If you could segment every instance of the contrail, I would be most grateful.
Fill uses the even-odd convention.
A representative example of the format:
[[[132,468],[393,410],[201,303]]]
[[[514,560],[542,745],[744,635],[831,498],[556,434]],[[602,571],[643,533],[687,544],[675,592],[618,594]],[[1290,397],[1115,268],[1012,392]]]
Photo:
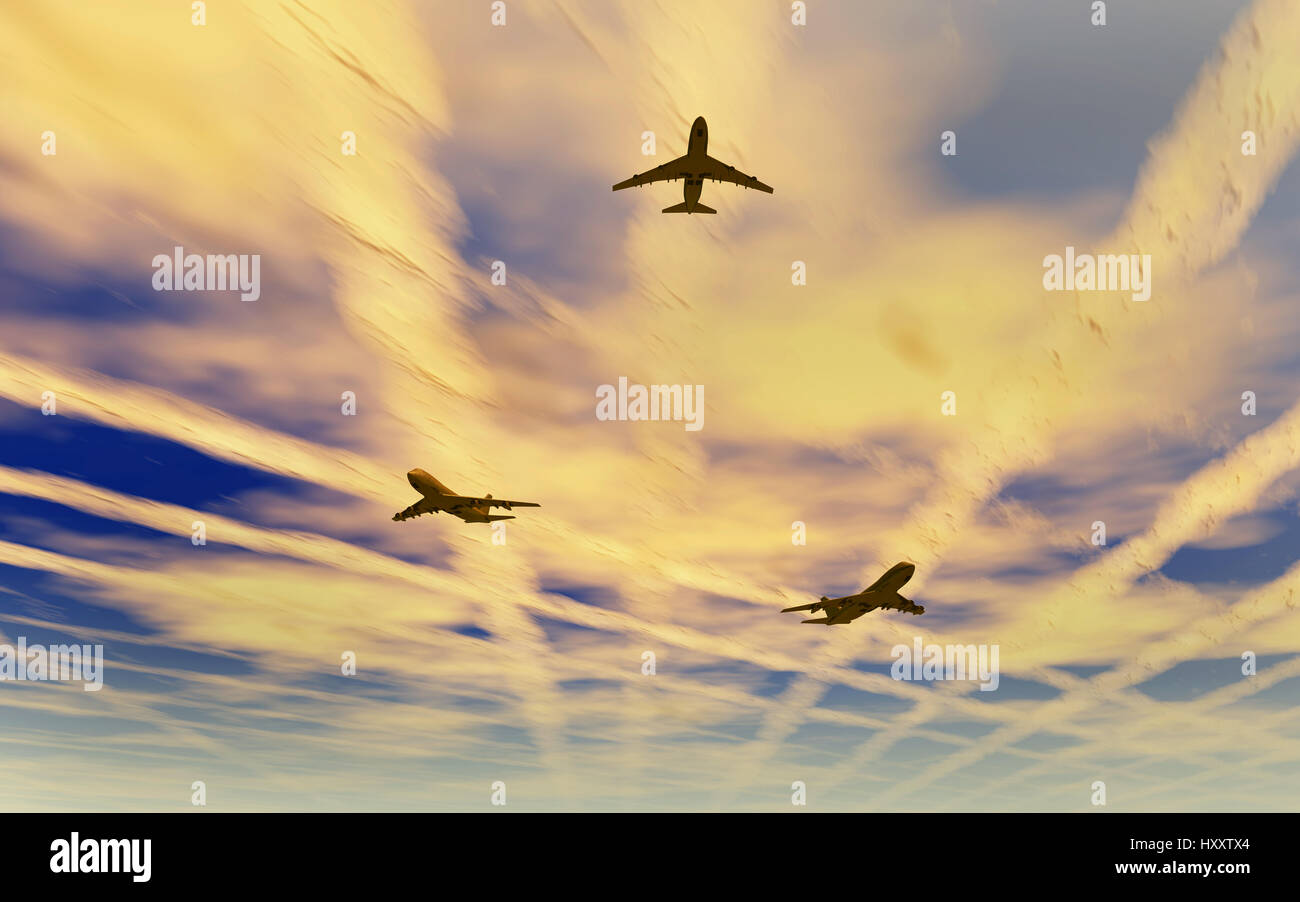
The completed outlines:
[[[1221,259],[1237,242],[1300,144],[1300,55],[1295,53],[1294,38],[1300,31],[1300,6],[1285,0],[1260,0],[1239,17],[1224,38],[1219,58],[1204,66],[1167,134],[1154,143],[1122,222],[1110,240],[1117,247],[1133,247],[1152,254],[1166,283],[1164,291]],[[1008,477],[1046,458],[1047,434],[1042,421],[1016,423],[1012,412],[986,430],[988,440],[974,445],[996,449],[970,468],[955,462],[939,469],[940,488],[915,511],[899,536],[883,547],[926,550],[924,554],[911,552],[916,563],[933,568],[984,502],[995,496]],[[826,689],[815,680],[802,676],[785,693],[779,715],[765,720],[749,757],[737,770],[734,785],[753,777],[802,720],[802,711],[817,704]],[[856,654],[856,645],[849,636],[832,636],[817,657],[818,663],[841,665]],[[1068,347],[1092,339],[1076,322],[1058,320],[1047,347]],[[1253,129],[1261,136],[1258,157],[1241,155],[1240,131]],[[1099,305],[1094,322],[1104,308],[1115,318],[1121,311]],[[1032,395],[1041,392],[1022,377],[1020,381]],[[887,749],[890,740],[878,739],[872,748]],[[1016,436],[1021,445],[1007,445],[1007,435]],[[1129,329],[1136,325],[1132,318],[1120,319]]]
[[[1186,702],[1152,704],[1152,716],[1132,725],[1126,732],[1133,734],[1155,734],[1155,728],[1171,720],[1186,721],[1204,720],[1222,707],[1300,675],[1300,657],[1277,664],[1253,677],[1225,686]],[[1038,765],[985,784],[962,800],[968,804],[973,799],[995,794],[1060,767],[1060,760],[1047,760]],[[1116,749],[1116,739],[1124,738],[1107,731],[1105,735],[1062,752],[1063,757],[1087,759],[1094,756],[1126,757],[1134,752],[1132,745]],[[1203,766],[1202,774],[1221,775],[1223,771],[1239,772],[1243,765],[1235,760],[1227,763],[1214,759],[1208,767]],[[1223,740],[1224,747],[1239,751],[1239,735],[1219,724],[1210,732]],[[1164,741],[1157,741],[1150,749],[1140,753],[1148,759],[1168,760],[1172,751]],[[1142,796],[1168,789],[1168,781],[1158,781],[1150,788],[1141,792]],[[1258,739],[1261,729],[1258,716],[1252,713],[1250,730]],[[1290,747],[1289,755],[1294,759],[1297,742],[1291,741],[1284,744]],[[1149,769],[1144,769],[1144,780],[1152,781]],[[1124,801],[1131,804],[1135,797],[1129,796]],[[1276,733],[1272,735],[1273,740],[1280,740]],[[1276,747],[1269,754],[1278,752]]]
[[[397,579],[437,594],[464,599],[477,604],[494,604],[495,592],[519,592],[518,601],[540,614],[599,630],[651,637],[670,645],[753,664],[769,670],[795,670],[805,664],[797,657],[675,625],[650,622],[617,611],[586,605],[568,598],[511,582],[498,584],[472,576],[411,563],[322,535],[257,527],[211,513],[135,497],[54,475],[0,467],[0,492],[45,499],[101,517],[133,523],[170,534],[189,537],[194,519],[204,520],[209,542],[227,543],[261,553],[282,555],[364,576]],[[847,670],[826,669],[825,677],[865,691],[913,700],[923,690],[878,674]],[[983,720],[1009,722],[1015,715],[974,701],[955,702],[960,713]],[[95,562],[68,558],[58,570],[74,577],[83,572],[93,580]],[[21,562],[24,546],[7,543],[11,561]],[[37,560],[51,553],[29,548],[28,553]]]
[[[998,729],[971,748],[953,755],[912,779],[893,787],[878,800],[882,803],[905,796],[927,786],[935,780],[978,761],[1010,744],[1035,733],[1052,723],[1077,716],[1114,692],[1141,683],[1181,662],[1218,647],[1222,640],[1246,627],[1278,615],[1295,611],[1300,580],[1300,564],[1296,564],[1281,577],[1249,593],[1223,613],[1200,619],[1178,634],[1155,643],[1131,659],[1087,681],[1086,690],[1070,692],[1041,704],[1032,716]]]

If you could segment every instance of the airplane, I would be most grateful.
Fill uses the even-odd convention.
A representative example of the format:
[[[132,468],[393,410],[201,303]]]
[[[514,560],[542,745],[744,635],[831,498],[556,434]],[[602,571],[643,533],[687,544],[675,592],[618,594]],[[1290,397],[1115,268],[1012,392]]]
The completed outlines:
[[[684,179],[684,202],[664,209],[662,213],[717,213],[714,209],[699,203],[704,179],[729,182],[773,194],[773,189],[756,178],[745,174],[707,154],[708,130],[704,117],[698,117],[692,125],[686,155],[612,186],[613,191],[649,184],[653,182]]]
[[[490,493],[483,497],[463,496],[457,494],[424,470],[416,468],[407,473],[409,484],[424,496],[421,500],[393,516],[393,521],[401,521],[426,514],[444,511],[458,517],[466,522],[490,522],[516,518],[512,515],[491,515],[490,510],[492,506],[503,507],[508,510],[517,507],[541,507],[538,503],[494,499]]]
[[[802,623],[817,623],[829,625],[845,624],[871,611],[878,609],[892,609],[919,615],[925,613],[925,608],[898,594],[898,589],[908,582],[915,572],[915,564],[900,562],[892,567],[874,583],[858,594],[833,599],[822,595],[819,602],[783,609],[782,613],[807,610],[812,613],[824,611],[827,616],[817,619],[802,620]]]

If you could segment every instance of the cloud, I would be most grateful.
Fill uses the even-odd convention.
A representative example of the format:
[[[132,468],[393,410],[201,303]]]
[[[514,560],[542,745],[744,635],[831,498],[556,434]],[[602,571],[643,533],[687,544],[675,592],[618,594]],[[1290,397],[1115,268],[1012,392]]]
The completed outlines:
[[[0,139],[0,224],[19,241],[7,279],[24,306],[4,317],[0,395],[30,409],[53,390],[62,416],[146,435],[297,483],[247,491],[208,511],[171,503],[161,485],[120,491],[46,473],[0,467],[0,490],[158,532],[93,538],[28,517],[4,536],[0,562],[53,577],[132,622],[160,649],[208,649],[254,668],[218,678],[144,657],[123,663],[185,687],[187,711],[216,725],[168,733],[168,692],[122,687],[139,735],[119,741],[113,788],[83,797],[107,806],[146,807],[168,797],[143,762],[167,761],[166,781],[187,787],[186,748],[203,751],[235,806],[477,807],[494,772],[539,807],[706,806],[722,772],[739,798],[815,746],[834,762],[878,763],[899,739],[918,736],[979,766],[980,747],[954,720],[1016,736],[1033,724],[1079,741],[1112,730],[1144,756],[1164,737],[1130,728],[1165,709],[1137,699],[1103,714],[1083,702],[1097,690],[1063,668],[1134,662],[1232,601],[1219,591],[1140,577],[1189,543],[1258,541],[1261,515],[1297,463],[1292,373],[1294,266],[1272,247],[1251,245],[1222,267],[1295,148],[1295,69],[1280,42],[1295,13],[1268,1],[1246,13],[1153,150],[1128,204],[1112,192],[969,199],[950,181],[934,124],[977,117],[999,88],[1000,50],[943,3],[869,11],[832,3],[805,32],[747,5],[565,4],[510,9],[510,25],[493,29],[482,10],[310,2],[280,7],[224,6],[200,29],[167,3],[63,15],[27,7],[0,13],[15,50],[3,66],[15,126]],[[709,184],[717,218],[660,216],[677,184],[611,194],[609,183],[653,164],[639,154],[643,130],[656,133],[657,159],[679,154],[688,122],[707,115],[713,153],[777,186],[772,196]],[[890,645],[916,635],[933,642],[1000,641],[1006,674],[1062,704],[898,683],[882,673]],[[1068,245],[1150,247],[1158,262],[1153,302],[1041,291],[1041,258]],[[864,585],[901,557],[921,564],[913,587],[931,612],[907,624],[883,615],[830,634],[794,624],[779,608]],[[149,259],[174,245],[264,255],[269,279],[260,302],[150,292]],[[492,533],[446,520],[393,525],[387,517],[413,500],[401,474],[419,465],[460,490],[541,501],[492,545]],[[706,386],[705,429],[595,420],[594,389],[618,378]],[[362,684],[318,685],[353,645],[366,663]],[[1056,755],[1012,744],[1007,753],[1045,765],[1033,787],[1050,789]],[[50,697],[49,708],[92,729],[86,702]],[[1262,430],[1236,410],[1246,387],[1260,394]],[[1249,636],[1277,653],[1297,647],[1291,630]],[[1107,521],[1113,544],[1102,552],[1085,540],[1093,519]],[[211,555],[186,543],[193,519],[207,522]],[[1239,158],[1239,131],[1260,130],[1260,156]],[[1220,748],[1204,736],[1189,760],[1210,768]],[[59,156],[41,158],[34,134],[58,132]],[[853,690],[856,708],[827,704],[826,685]],[[837,732],[823,747],[803,734],[805,722]],[[357,417],[338,414],[343,389],[358,392]],[[357,157],[338,152],[343,130],[357,133]],[[655,677],[640,674],[643,650],[660,656]],[[957,392],[958,416],[941,415],[945,390]],[[509,279],[493,286],[486,266],[500,259]],[[808,285],[791,284],[793,261],[808,264]],[[808,545],[790,543],[793,521],[807,524]],[[303,771],[293,769],[296,743],[312,749]],[[5,773],[33,777],[11,754]],[[51,735],[43,722],[16,743]],[[86,753],[68,737],[63,761]]]

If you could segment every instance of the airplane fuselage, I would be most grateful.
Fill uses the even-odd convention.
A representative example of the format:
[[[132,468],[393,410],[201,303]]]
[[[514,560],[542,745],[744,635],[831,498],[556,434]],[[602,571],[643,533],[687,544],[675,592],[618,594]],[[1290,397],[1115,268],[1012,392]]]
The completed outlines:
[[[891,603],[896,604],[907,601],[896,591],[875,591],[867,589],[857,594],[828,600],[820,605],[820,609],[826,612],[829,625],[848,623],[873,610]]]
[[[683,190],[686,213],[693,213],[698,209],[704,177],[708,170],[706,161],[708,140],[708,132],[706,120],[701,115],[693,123],[688,141],[688,149],[684,163],[685,173]]]
[[[453,495],[457,494],[424,470],[417,468],[408,472],[407,477],[411,486],[423,495],[435,494],[446,495]]]
[[[456,496],[457,494],[426,471],[417,468],[408,472],[407,477],[411,486],[427,499],[437,502],[438,496]],[[509,519],[508,517],[495,516],[491,514],[491,506],[487,504],[476,504],[449,501],[445,505],[439,504],[440,508],[467,522],[490,522],[494,520]]]
[[[915,565],[904,561],[893,566],[874,583],[857,594],[833,599],[825,599],[823,603],[828,617],[828,625],[847,623],[877,608],[909,603],[897,590],[910,580],[915,571]]]
[[[703,116],[695,118],[690,127],[685,154],[643,173],[635,174],[630,178],[614,184],[611,189],[616,191],[663,181],[683,181],[683,202],[664,208],[663,213],[693,213],[714,214],[716,210],[700,202],[704,181],[727,182],[772,194],[773,189],[756,178],[710,156],[708,152],[708,126]]]
[[[490,514],[490,508],[485,505],[464,505],[450,512],[466,522],[480,522],[485,523],[502,519],[510,519],[510,517],[495,516]]]
[[[829,625],[846,624],[872,611],[883,608],[903,611],[914,614],[922,614],[925,610],[923,606],[914,604],[897,591],[910,580],[915,571],[915,565],[907,562],[902,562],[892,567],[869,587],[853,595],[834,598],[823,597],[817,602],[784,609],[782,613],[796,611],[823,612],[824,618],[804,620],[803,623],[815,623]]]

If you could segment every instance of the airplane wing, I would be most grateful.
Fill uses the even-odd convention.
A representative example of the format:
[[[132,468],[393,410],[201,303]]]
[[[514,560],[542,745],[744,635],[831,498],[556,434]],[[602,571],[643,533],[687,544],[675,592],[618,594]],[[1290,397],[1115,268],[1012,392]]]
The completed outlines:
[[[454,506],[464,504],[477,506],[484,505],[502,507],[506,509],[511,509],[515,507],[540,507],[539,503],[517,501],[487,497],[481,497],[442,495],[439,500],[445,503],[450,503]]]
[[[402,521],[425,514],[436,513],[441,509],[431,499],[426,497],[393,516],[393,521]]]
[[[891,609],[914,614],[919,615],[925,612],[924,606],[916,604],[910,600],[900,595],[896,595],[875,605],[875,608],[884,609]]]
[[[616,191],[631,187],[637,187],[659,181],[687,178],[695,175],[686,168],[686,157],[681,157],[640,174],[635,175],[628,179],[612,186],[612,190]]]
[[[798,611],[811,610],[820,607],[820,603],[811,603],[804,605],[796,606],[782,609],[781,613],[785,613]]]
[[[729,164],[725,164],[710,156],[706,156],[708,171],[699,174],[708,179],[729,182],[773,194],[773,188],[763,183],[756,178],[739,171]]]
[[[810,610],[808,611],[825,610],[833,612],[839,609],[840,603],[843,599],[833,599],[823,596],[816,602],[787,608],[780,611],[783,613]]]

